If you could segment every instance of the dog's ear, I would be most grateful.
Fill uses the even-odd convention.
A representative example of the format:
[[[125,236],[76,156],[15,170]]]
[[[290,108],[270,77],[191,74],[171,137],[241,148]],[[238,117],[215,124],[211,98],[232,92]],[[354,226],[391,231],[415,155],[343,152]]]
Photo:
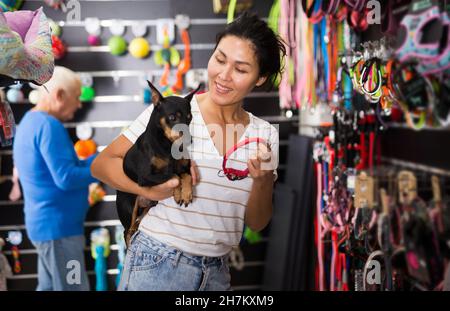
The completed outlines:
[[[147,80],[149,86],[151,90],[152,98],[152,102],[155,107],[159,105],[163,99],[163,97],[153,84],[149,81]]]
[[[198,92],[199,89],[203,87],[203,83],[200,83],[196,89],[192,91],[187,95],[184,98],[188,100],[188,102],[191,102],[193,95]]]

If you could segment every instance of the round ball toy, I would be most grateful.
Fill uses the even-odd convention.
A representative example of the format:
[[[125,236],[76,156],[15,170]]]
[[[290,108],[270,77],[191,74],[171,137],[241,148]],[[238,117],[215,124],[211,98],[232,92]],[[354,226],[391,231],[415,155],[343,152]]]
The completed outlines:
[[[29,93],[28,98],[30,103],[36,105],[38,103],[39,99],[39,92],[37,90],[33,90]]]
[[[95,96],[95,91],[92,87],[88,86],[82,86],[81,89],[80,101],[83,102],[87,102],[92,101]]]
[[[100,45],[101,42],[99,37],[94,35],[89,35],[88,38],[88,44],[91,46],[96,46]]]
[[[51,36],[52,42],[52,48],[55,59],[57,60],[61,59],[65,56],[66,52],[66,48],[64,44],[60,38],[54,35]]]
[[[92,155],[96,153],[97,147],[96,143],[91,139],[87,140],[80,140],[76,142],[74,146],[77,156],[81,159],[85,159]]]
[[[8,102],[13,103],[19,103],[23,101],[24,100],[24,96],[22,92],[18,89],[12,88],[10,89],[9,89],[6,95]]]
[[[122,37],[118,36],[114,36],[109,39],[108,44],[110,51],[111,54],[117,56],[119,56],[125,53],[127,49],[127,44],[125,40]]]
[[[150,51],[150,47],[149,44],[146,39],[145,39],[141,37],[137,37],[139,38],[134,38],[130,43],[129,48],[128,48],[131,55],[136,58],[143,58],[147,57]]]
[[[50,20],[49,23],[50,28],[51,32],[51,34],[58,37],[61,36],[62,30],[61,32],[61,28],[58,24],[52,20]]]

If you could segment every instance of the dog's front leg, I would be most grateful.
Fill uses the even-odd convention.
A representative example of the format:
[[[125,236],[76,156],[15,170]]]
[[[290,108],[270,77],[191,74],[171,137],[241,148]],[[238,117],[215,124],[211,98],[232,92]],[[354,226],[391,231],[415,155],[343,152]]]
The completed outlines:
[[[178,180],[179,178],[179,183],[177,187],[174,190],[174,199],[177,204],[180,205],[183,203],[182,198],[182,180],[177,176]]]
[[[180,184],[181,186],[181,190],[182,204],[183,202],[186,208],[192,201],[193,199],[192,177],[191,175],[187,173],[183,173],[182,175],[181,173],[181,180]]]

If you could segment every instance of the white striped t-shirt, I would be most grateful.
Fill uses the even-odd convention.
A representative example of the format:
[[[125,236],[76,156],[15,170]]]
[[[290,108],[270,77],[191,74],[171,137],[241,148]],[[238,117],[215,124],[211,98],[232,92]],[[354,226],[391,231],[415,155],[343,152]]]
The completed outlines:
[[[243,232],[245,211],[252,186],[252,177],[232,182],[221,174],[223,159],[215,147],[199,109],[196,96],[194,96],[191,103],[192,120],[189,127],[192,138],[192,143],[188,148],[189,156],[197,163],[200,179],[199,183],[193,188],[193,201],[188,207],[178,206],[172,197],[158,202],[156,206],[152,207],[141,222],[139,229],[155,239],[185,252],[195,255],[216,257],[225,255],[234,247],[238,245]],[[267,122],[249,113],[250,122],[240,140],[247,138],[259,137],[264,139],[269,143],[273,156],[278,164],[278,151],[279,141],[277,129]],[[144,132],[153,110],[152,104],[130,126],[123,134],[127,138],[133,143]],[[255,153],[256,144],[252,143],[237,150],[228,162],[227,166],[242,170],[247,168],[247,162],[250,156]],[[274,169],[275,179],[277,174]]]

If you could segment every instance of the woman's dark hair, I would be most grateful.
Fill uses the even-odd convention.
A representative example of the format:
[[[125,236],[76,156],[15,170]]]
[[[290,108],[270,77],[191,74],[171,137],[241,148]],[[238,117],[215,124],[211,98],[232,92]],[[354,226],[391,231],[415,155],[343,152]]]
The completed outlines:
[[[268,76],[267,81],[262,85],[265,87],[269,86],[267,90],[271,90],[277,77],[283,72],[282,64],[285,62],[281,60],[286,54],[286,49],[283,40],[277,35],[273,31],[266,22],[262,21],[257,15],[247,12],[246,11],[231,23],[227,25],[225,29],[216,35],[216,45],[215,50],[222,39],[227,36],[235,36],[242,39],[247,39],[252,43],[259,65],[259,77]]]

